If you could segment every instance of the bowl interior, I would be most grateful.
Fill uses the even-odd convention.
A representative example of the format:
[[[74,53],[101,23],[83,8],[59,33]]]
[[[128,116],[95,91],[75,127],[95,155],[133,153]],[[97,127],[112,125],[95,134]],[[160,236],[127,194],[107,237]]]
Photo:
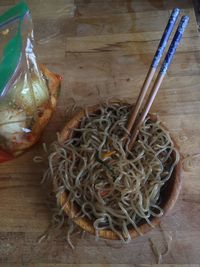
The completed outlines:
[[[156,217],[149,218],[154,227],[159,223],[162,217],[167,214],[174,205],[178,197],[180,190],[182,177],[181,162],[179,161],[174,170],[170,178],[166,183],[161,192],[160,206],[163,210],[163,214],[160,218]],[[84,230],[92,234],[96,234],[93,226],[93,222],[86,218],[75,217],[79,210],[78,206],[71,207],[70,203],[67,198],[69,192],[64,192],[60,198],[60,204],[65,206],[64,210],[69,217],[73,219],[74,222]],[[73,128],[78,128],[83,117],[85,117],[85,113],[82,109],[66,124],[64,128],[59,135],[59,141],[63,142],[69,139],[73,136]],[[113,231],[109,230],[99,230],[99,237],[107,239],[117,240],[119,238]],[[153,228],[145,221],[140,223],[139,228],[142,234],[146,233]],[[133,239],[139,235],[135,229],[132,226],[128,231]],[[87,112],[90,113],[98,112],[100,106],[95,106],[88,108]],[[157,117],[154,115],[150,115],[152,121],[156,121]],[[179,150],[175,142],[172,137],[172,139],[177,150]],[[161,126],[166,129],[163,125]]]

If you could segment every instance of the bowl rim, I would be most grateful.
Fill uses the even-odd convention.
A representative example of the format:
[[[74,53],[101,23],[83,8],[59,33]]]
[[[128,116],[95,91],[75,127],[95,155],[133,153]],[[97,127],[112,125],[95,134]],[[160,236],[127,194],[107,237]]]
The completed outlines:
[[[152,217],[150,220],[153,226],[151,226],[146,222],[138,226],[142,235],[148,232],[158,225],[163,217],[167,215],[169,211],[173,208],[178,198],[181,189],[183,173],[182,170],[181,160],[179,160],[172,173],[171,177],[174,176],[174,180],[173,185],[171,189],[170,196],[164,204],[162,208],[163,212],[163,215],[159,217]],[[77,217],[76,215],[79,210],[76,206],[71,207],[66,191],[59,195],[59,201],[61,206],[65,212],[74,222],[76,224],[85,231],[91,234],[95,235],[95,230],[92,221],[87,218]],[[81,120],[85,115],[85,109],[81,109],[81,110],[74,114],[74,116],[67,122],[62,130],[58,135],[58,142],[61,143],[71,138],[73,132],[73,128],[77,127]],[[98,236],[105,239],[116,240],[120,239],[118,235],[111,230],[98,230]],[[92,113],[97,112],[101,105],[100,104],[88,107],[87,108],[87,113]],[[131,238],[133,239],[141,235],[134,229],[136,228],[131,228],[129,231]],[[171,134],[169,133],[175,147],[179,152],[179,148]],[[153,114],[149,114],[152,119],[157,120],[157,116]],[[166,126],[161,123],[162,127],[169,132]],[[54,181],[54,189],[58,188],[57,187]],[[113,103],[118,103],[117,101]],[[108,104],[112,104],[112,102]]]

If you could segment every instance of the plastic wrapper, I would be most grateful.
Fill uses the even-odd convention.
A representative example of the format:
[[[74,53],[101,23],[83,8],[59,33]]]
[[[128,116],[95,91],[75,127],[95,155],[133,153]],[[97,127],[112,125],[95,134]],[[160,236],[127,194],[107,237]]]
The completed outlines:
[[[34,49],[33,29],[32,22],[29,10],[25,2],[21,2],[0,16],[0,163],[19,155],[38,141],[45,126],[48,122],[55,108],[57,100],[60,84],[60,76],[51,72],[43,65],[38,65]]]

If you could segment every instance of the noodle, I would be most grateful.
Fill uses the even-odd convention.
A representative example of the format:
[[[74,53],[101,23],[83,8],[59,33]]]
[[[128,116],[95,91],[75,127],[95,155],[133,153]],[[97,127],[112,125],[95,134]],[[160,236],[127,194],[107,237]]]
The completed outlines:
[[[200,153],[198,153],[194,154],[185,156],[182,163],[183,163],[183,168],[184,170],[189,172],[189,171],[193,170],[196,166],[195,165],[199,166]]]
[[[150,246],[154,255],[156,259],[156,263],[159,264],[161,264],[164,256],[167,256],[168,252],[169,253],[171,246],[172,240],[172,236],[162,229],[161,225],[159,225],[160,229],[161,229],[161,233],[162,233],[165,246],[165,251],[163,252],[161,252],[160,247],[159,245],[155,243],[155,241],[151,238],[149,238],[149,240]]]
[[[152,251],[154,254],[156,258],[156,264],[160,264],[162,260],[162,255],[160,251],[154,242],[151,238],[149,238],[150,246],[152,250]]]
[[[138,136],[138,140],[131,151],[128,149],[129,137],[125,140],[123,137],[131,108],[130,104],[124,104],[114,103],[111,105],[104,104],[97,113],[88,114],[87,109],[83,119],[80,124],[80,128],[74,129],[74,133],[73,137],[63,143],[55,142],[52,146],[52,152],[49,157],[49,168],[44,175],[43,180],[51,178],[58,187],[56,193],[58,205],[61,194],[66,191],[72,207],[75,205],[80,207],[80,213],[78,215],[92,220],[97,238],[100,229],[111,229],[123,242],[128,242],[132,239],[128,231],[132,226],[140,234],[139,225],[145,221],[152,227],[151,217],[159,217],[163,215],[163,211],[158,205],[163,185],[168,181],[179,159],[179,155],[167,131],[162,127],[158,121],[154,122],[148,118],[145,120]],[[74,247],[70,240],[70,235],[73,231],[73,227],[70,223],[67,237],[69,244]]]
[[[39,156],[35,156],[33,159],[34,162],[37,163],[42,163],[44,161],[43,157]]]

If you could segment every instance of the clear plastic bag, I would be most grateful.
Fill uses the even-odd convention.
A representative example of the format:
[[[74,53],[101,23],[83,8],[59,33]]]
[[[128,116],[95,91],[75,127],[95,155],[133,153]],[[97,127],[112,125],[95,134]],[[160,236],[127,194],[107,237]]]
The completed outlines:
[[[0,162],[8,160],[20,154],[25,150],[37,142],[45,126],[49,120],[56,105],[60,84],[60,76],[52,73],[43,65],[38,65],[34,51],[34,45],[32,21],[29,10],[25,2],[21,2],[0,16]]]

